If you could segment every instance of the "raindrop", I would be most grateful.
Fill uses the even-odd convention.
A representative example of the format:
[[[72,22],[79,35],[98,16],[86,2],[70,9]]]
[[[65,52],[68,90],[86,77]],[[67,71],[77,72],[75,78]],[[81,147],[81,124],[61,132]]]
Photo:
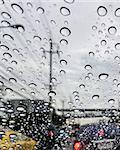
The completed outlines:
[[[102,23],[101,26],[102,27],[104,28],[105,27],[105,23]]]
[[[117,31],[116,27],[112,26],[108,28],[108,33],[111,35],[115,35]]]
[[[16,49],[13,49],[14,52],[19,53],[19,50],[15,48]]]
[[[81,89],[85,88],[85,85],[84,84],[80,84],[79,86]]]
[[[108,103],[112,104],[116,101],[114,99],[110,99],[109,98]]]
[[[120,8],[118,8],[114,11],[116,12],[114,13],[116,17],[120,17]]]
[[[99,8],[98,6],[97,12],[99,16],[105,16],[107,14],[107,10],[104,6],[100,6]]]
[[[55,25],[57,23],[53,20],[50,21],[52,25]]]
[[[6,51],[10,49],[5,45],[0,45],[0,47],[1,49]]]
[[[0,82],[0,86],[4,86],[4,84],[1,80]]]
[[[37,85],[34,83],[30,83],[29,86],[31,88],[35,88]]]
[[[7,34],[4,34],[3,37],[4,38],[7,40],[14,40],[14,39],[11,35]]]
[[[4,0],[0,0],[0,4],[4,4]]]
[[[64,16],[69,16],[70,14],[70,10],[69,9],[65,7],[61,7],[60,9],[60,13]]]
[[[37,10],[37,11],[39,14],[43,14],[45,11],[42,7],[38,7]]]
[[[94,75],[92,73],[88,73],[88,76],[91,77]]]
[[[65,46],[68,45],[68,41],[65,39],[61,39],[60,42],[60,44]]]
[[[10,62],[12,63],[10,64],[17,65],[17,61],[14,60]]]
[[[89,52],[89,56],[92,57],[95,55],[94,52]]]
[[[119,61],[120,59],[120,57],[119,56],[115,56],[114,60]]]
[[[4,63],[8,61],[8,60],[4,58],[3,57],[2,62],[4,62]]]
[[[65,70],[60,70],[60,74],[62,75],[66,74]]]
[[[35,94],[35,92],[31,92],[31,95],[34,96]]]
[[[8,109],[8,113],[13,113],[14,112],[13,109]]]
[[[115,79],[113,81],[114,83],[118,83],[116,82],[119,80]]]
[[[102,40],[101,43],[102,46],[105,46],[107,44],[106,40]]]
[[[66,19],[64,22],[65,25],[68,25],[68,21]]]
[[[118,82],[117,87],[120,88],[120,83],[119,84]]]
[[[88,70],[92,69],[92,66],[91,65],[87,65],[84,67],[87,71]]]
[[[70,4],[74,3],[75,0],[64,0],[65,2]]]
[[[81,100],[78,98],[74,100],[76,101],[75,102],[77,103]]]
[[[33,6],[30,2],[27,2],[27,6],[30,8],[34,7]]]
[[[9,81],[13,83],[16,83],[18,81],[14,78],[10,78]]]
[[[13,91],[11,88],[7,88],[4,90],[8,93],[12,93]]]
[[[2,18],[9,19],[11,18],[10,14],[6,13],[8,12],[3,12],[0,14],[4,17]]]
[[[6,111],[6,108],[4,107],[0,107],[0,111]]]
[[[55,91],[51,91],[47,94],[51,97],[52,97],[56,95],[56,92]]]
[[[9,53],[4,53],[3,56],[7,59],[9,59],[13,56]]]
[[[21,33],[25,31],[25,29],[23,25],[18,24],[13,26],[14,28],[18,28],[16,29]]]
[[[60,29],[60,31],[61,35],[66,37],[70,35],[71,33],[70,29],[66,28],[68,27],[64,27]]]
[[[99,99],[99,95],[93,95],[92,98],[94,100]]]
[[[120,50],[120,43],[116,43],[118,44],[115,44],[115,48],[116,50]]]
[[[97,30],[97,26],[93,25],[95,26],[92,26],[92,30],[96,31]]]
[[[108,78],[110,76],[108,74],[104,73],[103,73],[99,75],[99,79],[104,80]]]
[[[71,94],[78,95],[79,95],[79,92],[77,91],[75,91]]]
[[[79,95],[75,95],[74,98],[77,99],[79,98]]]
[[[67,65],[67,61],[63,59],[62,60],[61,58],[60,63],[62,66],[66,66]]]
[[[20,5],[13,3],[15,4],[11,4],[12,9],[19,14],[22,14],[24,12],[21,6],[18,6]]]
[[[14,124],[16,122],[14,120],[10,120],[9,122],[10,124]]]
[[[8,21],[4,20],[0,22],[2,23],[1,24],[6,27],[11,25],[10,24]]]
[[[38,36],[34,36],[33,39],[39,42],[40,40],[41,42],[41,38]]]
[[[23,106],[19,106],[15,109],[17,109],[17,111],[25,111],[25,108]]]
[[[53,82],[51,83],[56,83],[57,81],[58,80],[54,77],[52,77],[51,81]]]
[[[88,80],[91,78],[88,76],[86,76],[85,79]]]

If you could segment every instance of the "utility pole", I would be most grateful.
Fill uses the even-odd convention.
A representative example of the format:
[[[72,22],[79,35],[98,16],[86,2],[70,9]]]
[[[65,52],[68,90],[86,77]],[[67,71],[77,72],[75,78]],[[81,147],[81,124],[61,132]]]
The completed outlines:
[[[48,40],[50,41],[50,66],[49,70],[50,68],[49,73],[49,94],[52,90],[52,55],[53,53],[52,49],[53,51],[53,46],[52,39]],[[51,106],[52,100],[52,96],[49,96],[49,106]]]

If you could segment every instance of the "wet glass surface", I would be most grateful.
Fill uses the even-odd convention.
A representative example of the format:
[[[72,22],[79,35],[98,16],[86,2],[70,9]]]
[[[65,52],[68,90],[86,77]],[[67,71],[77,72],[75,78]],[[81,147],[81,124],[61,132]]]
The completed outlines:
[[[0,0],[0,123],[1,127],[0,134],[0,149],[11,150],[17,147],[19,150],[32,148],[31,150],[35,149],[42,150],[66,149],[70,150],[78,148],[80,150],[89,149],[87,150],[100,149],[119,149],[120,141],[120,100],[119,102],[120,94],[120,22],[120,0],[93,0],[95,1],[87,0],[34,0]],[[18,133],[22,133],[19,138],[14,135]],[[8,135],[11,131],[11,136]],[[16,145],[9,145],[13,143]]]

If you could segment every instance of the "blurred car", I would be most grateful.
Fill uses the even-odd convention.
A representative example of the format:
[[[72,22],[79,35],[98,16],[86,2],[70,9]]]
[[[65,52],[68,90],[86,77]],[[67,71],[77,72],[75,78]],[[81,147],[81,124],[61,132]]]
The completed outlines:
[[[16,132],[9,129],[0,129],[0,150],[34,150],[34,146],[36,145],[36,141],[35,141],[28,137],[23,135],[22,133]]]

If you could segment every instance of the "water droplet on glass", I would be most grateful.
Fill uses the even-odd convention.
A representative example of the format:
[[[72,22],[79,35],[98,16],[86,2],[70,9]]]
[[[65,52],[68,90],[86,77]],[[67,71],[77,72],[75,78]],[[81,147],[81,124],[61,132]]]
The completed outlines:
[[[96,31],[97,30],[97,26],[93,25],[92,28],[92,30]]]
[[[87,71],[88,70],[92,69],[92,66],[91,65],[87,65],[84,67]]]
[[[85,79],[88,80],[91,78],[88,76],[86,76]]]
[[[3,64],[4,63],[8,61],[7,59],[3,58],[2,59]]]
[[[94,100],[99,99],[99,95],[93,95],[92,98]]]
[[[14,25],[14,28],[18,28],[16,29],[21,33],[25,31],[25,30],[24,26],[19,24],[20,25],[16,24],[18,25]]]
[[[108,33],[111,35],[115,35],[117,31],[116,27],[112,26],[108,28]]]
[[[119,61],[120,59],[120,57],[119,56],[115,56],[114,60]]]
[[[75,0],[64,0],[65,2],[70,4],[74,3]]]
[[[120,83],[119,84],[118,82],[117,87],[120,88]]]
[[[9,19],[11,18],[10,14],[6,13],[8,12],[3,12],[0,14],[4,17],[2,18]]]
[[[60,9],[60,13],[64,16],[69,16],[70,14],[70,10],[69,9],[65,7],[61,7]]]
[[[7,71],[10,72],[14,71],[13,70],[13,68],[11,67],[7,67]]]
[[[64,27],[60,29],[60,31],[61,35],[66,37],[70,35],[71,33],[70,29],[66,28],[68,27]]]
[[[10,50],[8,49],[10,48],[5,45],[0,45],[0,48],[5,51]]]
[[[4,86],[4,84],[1,80],[0,82],[0,86]]]
[[[65,70],[60,70],[60,74],[62,75],[66,74]]]
[[[68,41],[65,39],[61,39],[60,42],[60,44],[65,46],[68,45]]]
[[[63,59],[62,60],[61,58],[60,63],[62,66],[66,66],[67,65],[67,61]]]
[[[15,4],[11,4],[12,9],[19,14],[22,14],[24,11],[21,6],[18,6],[20,5],[13,3]]]
[[[4,38],[7,40],[14,40],[14,39],[11,35],[7,34],[4,34],[3,37]]]
[[[29,86],[31,88],[35,88],[37,85],[34,83],[30,83]]]
[[[39,42],[40,40],[41,42],[41,38],[38,36],[34,36],[33,39]]]
[[[9,59],[13,56],[9,53],[4,53],[3,56],[7,59]]]
[[[32,3],[28,2],[27,1],[27,5],[30,9],[31,8],[33,7]]]
[[[6,26],[4,27],[10,26],[10,23],[8,21],[4,20],[2,21],[1,22],[2,26]]]
[[[120,8],[118,8],[114,11],[116,12],[114,13],[116,17],[120,17]]]
[[[23,106],[19,106],[15,109],[17,109],[17,111],[25,111],[25,108]]]
[[[89,52],[89,56],[92,57],[95,55],[94,52]]]
[[[98,6],[97,13],[99,16],[105,16],[107,14],[107,10],[104,6],[100,6],[99,8]]]
[[[116,43],[118,44],[115,44],[115,48],[116,50],[120,50],[120,43]]]
[[[85,85],[84,84],[80,84],[79,86],[81,89],[85,88]]]
[[[10,78],[9,81],[13,83],[16,83],[18,81],[14,78]]]
[[[105,73],[101,73],[99,76],[99,79],[104,80],[108,78],[109,76],[109,75]]]
[[[4,90],[8,93],[12,93],[13,91],[11,88],[7,88]]]
[[[106,40],[102,40],[101,43],[102,46],[105,46],[107,44]]]
[[[52,97],[56,95],[56,92],[55,91],[51,91],[47,94],[51,97]]]
[[[52,25],[56,25],[56,24],[55,20],[52,20],[50,21]]]
[[[0,0],[0,4],[4,4],[4,0]]]
[[[116,82],[119,80],[115,79],[113,81],[114,83],[118,83]]]
[[[45,10],[41,7],[39,7],[38,6],[37,11],[39,14],[44,14]]]
[[[108,103],[112,104],[116,101],[114,99],[110,99],[109,98]]]

